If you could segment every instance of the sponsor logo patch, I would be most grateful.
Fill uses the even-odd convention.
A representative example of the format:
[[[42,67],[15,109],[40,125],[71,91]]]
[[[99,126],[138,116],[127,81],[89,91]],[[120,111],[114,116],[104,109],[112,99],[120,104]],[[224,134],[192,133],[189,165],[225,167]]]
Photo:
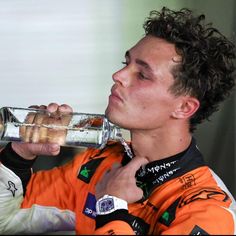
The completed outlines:
[[[78,178],[84,182],[87,183],[89,183],[97,168],[101,163],[104,159],[105,158],[97,158],[99,159],[94,159],[88,162],[81,166],[81,167],[78,173]]]
[[[194,175],[188,174],[187,175],[183,175],[185,176],[179,178],[180,183],[182,184],[182,188],[185,189],[192,187],[192,186],[196,185],[195,180],[195,179]]]
[[[110,235],[116,235],[113,229],[111,229],[107,231],[107,234]]]
[[[15,197],[15,193],[17,190],[17,188],[16,188],[14,183],[12,181],[8,181],[8,186],[7,190],[11,191],[11,192],[13,196],[14,197]]]
[[[134,231],[135,235],[147,235],[147,234],[149,230],[150,225],[148,224],[142,219],[138,217],[136,217],[132,216],[134,217],[132,221],[130,223],[132,224],[130,224],[132,228]]]
[[[97,218],[96,217],[96,200],[95,195],[94,195],[90,193],[88,193],[88,194],[85,205],[83,210],[83,214],[84,214],[89,217],[93,219]]]
[[[200,191],[193,192],[182,199],[179,204],[179,208],[180,208],[192,202],[199,200],[203,200],[214,199],[218,201],[227,202],[225,201],[229,200],[229,197],[224,191],[211,189],[203,189]]]
[[[175,202],[171,204],[161,216],[159,219],[159,222],[167,226],[171,226],[169,225],[174,221],[176,213],[176,209],[180,200],[180,196]]]
[[[190,233],[189,235],[209,235],[209,234],[197,225],[195,225],[193,229]]]

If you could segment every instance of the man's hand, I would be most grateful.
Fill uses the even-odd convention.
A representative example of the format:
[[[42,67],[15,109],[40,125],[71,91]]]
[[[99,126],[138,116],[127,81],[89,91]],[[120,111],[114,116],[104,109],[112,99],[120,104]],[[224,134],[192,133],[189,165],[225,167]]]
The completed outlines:
[[[120,164],[116,163],[113,165],[112,169],[107,171],[102,177],[101,179],[96,186],[96,199],[100,198],[106,194],[118,197],[128,202],[128,203],[132,203],[137,201],[141,199],[143,195],[143,192],[141,188],[137,187],[135,175],[137,170],[143,165],[147,164],[148,162],[147,158],[142,157],[138,157],[136,156],[125,166],[122,167]]]
[[[34,128],[28,127],[21,131],[21,135],[23,135],[25,141],[31,143],[25,143],[13,142],[12,147],[15,152],[23,158],[30,160],[36,158],[36,155],[58,155],[60,151],[60,145],[64,140],[66,135],[65,131],[56,131],[50,130],[43,128]],[[31,108],[41,109],[45,109],[49,112],[56,115],[62,113],[68,113],[72,112],[72,108],[69,106],[64,104],[59,106],[57,103],[52,103],[47,106],[42,105],[40,106],[31,106]],[[43,121],[47,124],[56,124],[67,125],[69,121],[67,116],[66,120],[49,118],[47,117],[43,117],[41,113],[40,115],[31,115],[27,118],[28,122],[34,122],[40,125]],[[45,135],[52,138],[50,139],[42,140],[43,138],[45,139]],[[60,142],[55,138],[61,138]],[[42,143],[36,143],[40,141]]]

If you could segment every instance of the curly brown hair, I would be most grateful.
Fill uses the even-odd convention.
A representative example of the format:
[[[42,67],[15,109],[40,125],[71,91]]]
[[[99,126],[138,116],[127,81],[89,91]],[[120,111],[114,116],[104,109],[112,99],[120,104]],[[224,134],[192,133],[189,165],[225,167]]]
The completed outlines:
[[[175,44],[176,52],[181,56],[182,60],[173,72],[175,80],[171,90],[175,95],[188,94],[197,98],[200,102],[200,106],[197,112],[190,118],[190,131],[193,132],[198,124],[200,124],[203,120],[208,119],[211,114],[219,109],[219,103],[228,97],[235,83],[235,67],[234,63],[235,55],[235,45],[218,31],[217,29],[213,28],[211,23],[205,24],[205,15],[194,16],[192,11],[186,8],[176,11],[163,7],[161,11],[151,11],[149,16],[145,21],[143,26],[145,31],[145,35],[150,35],[164,39],[169,42]]]

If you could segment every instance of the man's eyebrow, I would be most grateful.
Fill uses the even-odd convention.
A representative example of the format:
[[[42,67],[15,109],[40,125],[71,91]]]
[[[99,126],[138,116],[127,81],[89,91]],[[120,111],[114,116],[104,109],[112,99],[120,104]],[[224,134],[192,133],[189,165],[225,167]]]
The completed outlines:
[[[135,59],[135,62],[139,65],[140,65],[151,72],[153,72],[153,71],[149,64],[146,62],[140,59]],[[125,57],[130,58],[130,53],[131,52],[127,51],[126,50]]]

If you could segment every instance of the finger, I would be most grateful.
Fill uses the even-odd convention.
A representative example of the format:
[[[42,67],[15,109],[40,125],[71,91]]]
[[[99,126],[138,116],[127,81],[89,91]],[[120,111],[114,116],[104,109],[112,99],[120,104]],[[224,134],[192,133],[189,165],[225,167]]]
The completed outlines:
[[[72,113],[70,111],[70,114],[68,108],[67,111],[61,114],[60,119],[61,125],[64,126],[65,126],[69,125],[72,117]],[[60,111],[59,111],[60,113],[62,112]]]
[[[45,105],[40,105],[38,109],[45,110],[47,109],[47,106]]]
[[[35,123],[35,117],[37,116],[35,111],[32,111],[27,114],[24,121],[24,124],[26,124],[26,126],[21,126],[20,131],[20,136],[21,136],[23,141],[26,142],[37,142],[37,132],[35,132],[33,131],[33,127],[28,126],[31,125]],[[40,106],[36,105],[32,105],[28,108],[33,109],[45,109],[46,106],[42,105]]]
[[[73,112],[72,106],[71,108],[70,106],[66,104],[61,104],[63,105],[59,106],[58,110],[62,113],[69,113]]]
[[[45,116],[47,116],[47,113],[46,115],[42,113],[38,113],[35,117],[34,122],[35,126],[33,128],[32,138],[32,142],[35,143],[39,142],[40,138],[42,142],[42,130],[45,130],[45,128],[41,126],[45,123],[44,122]]]
[[[27,108],[34,109],[40,109],[44,110],[48,107],[44,105],[37,106],[39,105],[32,105]]]
[[[24,134],[23,138],[24,142],[31,142],[32,140],[32,134],[33,128],[29,126],[31,125],[35,122],[34,121],[36,114],[33,112],[29,112],[25,119],[24,124],[26,124],[26,126],[24,130],[23,129]]]
[[[42,143],[46,142],[45,135],[46,137],[45,131],[46,131],[44,127],[41,126],[44,124],[44,120],[48,115],[47,111],[46,110],[47,106],[43,105],[39,105],[41,106],[37,106],[37,109],[42,111],[37,112],[34,117],[34,119],[32,122],[34,125],[34,127],[28,129],[27,131],[31,138],[30,139],[31,142],[34,143],[42,142]]]
[[[133,174],[132,175],[136,176],[135,175],[136,171],[142,166],[146,165],[148,162],[148,160],[144,157],[137,157],[137,156],[133,158],[125,167],[126,168],[128,168],[129,172]]]
[[[58,109],[59,105],[56,103],[51,103],[47,106],[47,110],[51,113],[56,113]]]
[[[70,124],[72,116],[72,108],[69,106],[65,104],[64,104],[60,106],[59,105],[57,112],[57,120],[53,121],[52,119],[51,123],[56,125],[58,126],[58,130],[51,130],[49,131],[53,134],[52,137],[51,142],[56,142],[60,144],[61,145],[65,143],[65,141],[68,129],[70,129]]]
[[[62,121],[63,118],[59,118],[59,119],[51,117],[48,120],[49,127],[51,125],[55,128],[48,128],[48,142],[51,143],[57,143],[61,145],[63,145],[65,142],[66,137],[67,133],[67,122],[63,124]]]
[[[42,143],[46,143],[48,140],[48,129],[47,127],[49,118],[48,114],[42,114],[39,118],[38,116],[38,121],[41,125],[39,131],[39,142]]]
[[[40,107],[37,105],[32,105],[27,108],[31,108],[38,109]]]

